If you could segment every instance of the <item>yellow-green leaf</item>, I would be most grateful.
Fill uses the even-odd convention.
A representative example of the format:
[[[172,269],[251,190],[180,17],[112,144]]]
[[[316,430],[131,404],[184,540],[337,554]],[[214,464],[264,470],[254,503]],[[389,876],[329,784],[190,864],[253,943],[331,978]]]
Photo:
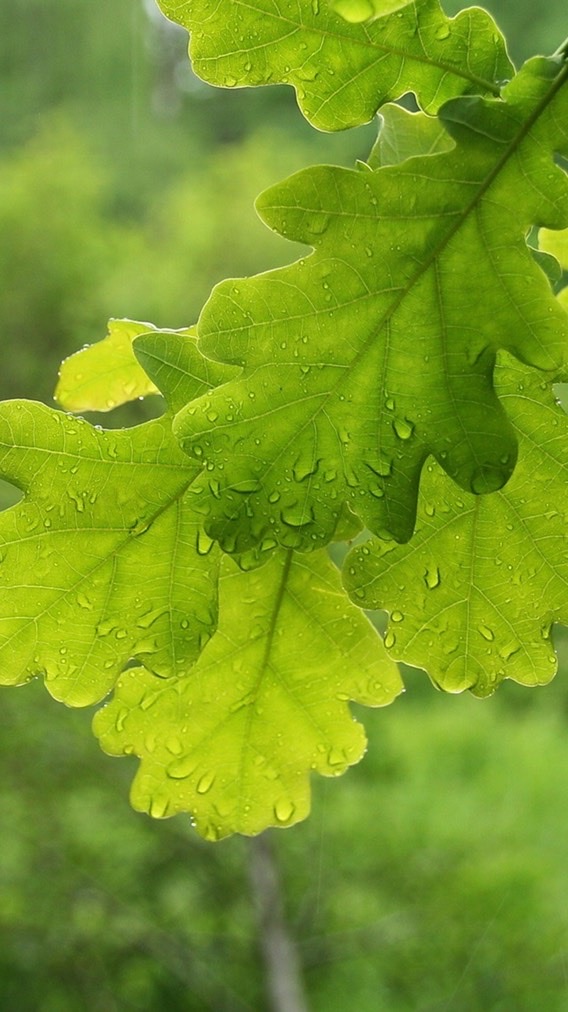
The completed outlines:
[[[380,638],[363,614],[349,602],[341,588],[339,573],[323,552],[302,556],[280,551],[262,568],[244,574],[227,556],[223,558],[220,586],[220,616],[218,630],[187,677],[164,681],[141,669],[126,671],[117,684],[113,701],[95,716],[94,729],[104,750],[114,755],[134,754],[143,759],[132,789],[133,807],[159,817],[190,811],[201,835],[216,840],[234,832],[253,835],[270,826],[288,826],[307,816],[310,805],[310,775],[314,772],[334,777],[359,760],[366,749],[363,728],[349,714],[348,699],[372,706],[387,705],[402,689],[397,669],[386,657]]]

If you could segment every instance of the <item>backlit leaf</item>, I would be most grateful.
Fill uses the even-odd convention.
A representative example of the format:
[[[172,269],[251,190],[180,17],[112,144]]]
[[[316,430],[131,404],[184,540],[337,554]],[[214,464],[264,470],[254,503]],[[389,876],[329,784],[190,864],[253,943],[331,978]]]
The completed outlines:
[[[425,667],[435,684],[453,693],[468,688],[481,697],[492,692],[504,677],[532,686],[550,681],[557,667],[550,636],[552,622],[568,623],[568,418],[554,400],[549,384],[533,371],[510,362],[496,371],[497,388],[519,437],[519,460],[513,476],[503,490],[480,498],[460,492],[434,462],[427,466],[422,484],[417,529],[410,544],[398,547],[375,539],[352,550],[345,563],[345,583],[354,600],[366,608],[386,608],[391,614],[385,641],[393,656],[410,664]]]
[[[439,118],[419,112],[411,112],[398,105],[390,103],[384,106],[378,116],[379,124],[378,138],[368,159],[368,164],[373,170],[384,166],[397,164],[417,155],[430,155],[449,150],[454,147],[454,143]]]
[[[239,372],[237,368],[210,361],[200,354],[197,347],[196,328],[192,327],[185,331],[172,332],[167,330],[147,332],[136,338],[133,348],[134,354],[146,374],[155,382],[156,386],[165,396],[171,411],[176,412],[206,389],[214,387],[227,380]]]
[[[42,674],[52,695],[72,705],[87,705],[105,696],[130,658],[139,658],[160,677],[189,669],[216,625],[218,551],[202,530],[193,506],[192,483],[200,468],[183,454],[171,433],[171,414],[132,429],[104,431],[85,422],[35,403],[15,401],[0,405],[0,475],[26,492],[22,502],[0,514],[0,682],[15,685]],[[185,401],[227,375],[226,368],[203,362],[193,339],[175,333],[154,335],[145,341],[167,343],[181,368],[161,388],[173,405],[181,384]]]
[[[353,23],[364,22],[376,17],[381,17],[401,9],[410,4],[413,0],[331,0],[331,7],[335,10],[346,20]]]
[[[412,534],[420,473],[427,455],[433,454],[452,478],[468,491],[485,494],[503,486],[514,469],[517,439],[492,387],[495,353],[500,347],[540,369],[553,371],[562,363],[568,340],[568,321],[524,237],[534,223],[561,229],[568,221],[568,179],[553,162],[554,151],[568,151],[568,68],[552,60],[531,60],[507,90],[507,102],[464,99],[449,103],[442,111],[457,144],[451,151],[414,158],[370,172],[320,165],[300,172],[261,195],[257,206],[266,222],[282,234],[314,246],[314,254],[285,268],[217,286],[199,321],[200,346],[206,356],[244,366],[242,376],[193,402],[176,417],[174,428],[187,451],[208,462],[207,481],[216,492],[204,504],[206,529],[229,551],[242,551],[263,540],[306,550],[332,538],[341,505],[346,500],[373,533],[403,541]]]
[[[164,13],[190,31],[190,55],[195,73],[211,84],[226,87],[287,83],[293,85],[302,112],[315,127],[332,131],[368,122],[382,103],[414,90],[423,109],[435,113],[447,99],[467,92],[498,93],[498,83],[511,76],[512,68],[501,36],[491,16],[476,7],[462,12],[454,19],[446,18],[437,0],[417,0],[369,24],[348,23],[323,0],[219,0],[159,0]]]
[[[64,360],[60,368],[60,376],[54,397],[62,407],[70,411],[107,411],[134,399],[157,393],[157,389],[136,360],[132,350],[132,342],[139,335],[155,329],[152,325],[124,319],[110,319],[108,326],[108,334],[104,339],[83,349]]]
[[[557,231],[551,231],[547,229],[541,229],[539,233],[539,246],[546,251],[556,256],[563,269],[568,270],[568,229]]]
[[[215,840],[234,832],[254,835],[269,826],[288,826],[306,817],[310,804],[310,773],[336,776],[361,758],[365,749],[364,729],[349,715],[348,699],[372,706],[387,705],[402,689],[396,666],[387,658],[379,636],[361,612],[350,603],[342,589],[338,571],[323,552],[305,556],[282,552],[273,555],[263,568],[244,574],[226,555],[221,564],[219,628],[188,676],[165,681],[139,669],[126,671],[117,684],[113,700],[95,716],[94,729],[104,750],[114,755],[135,754],[143,759],[132,789],[133,807],[159,817],[190,811],[202,836]]]

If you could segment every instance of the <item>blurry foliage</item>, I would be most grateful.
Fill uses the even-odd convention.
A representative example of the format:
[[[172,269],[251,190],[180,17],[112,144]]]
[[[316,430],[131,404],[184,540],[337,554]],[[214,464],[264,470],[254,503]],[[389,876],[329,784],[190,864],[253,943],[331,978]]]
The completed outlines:
[[[106,311],[103,288],[107,274],[117,268],[119,253],[116,229],[109,229],[105,220],[103,180],[92,164],[87,144],[61,117],[53,116],[25,146],[4,156],[0,178],[0,328],[4,360],[0,380],[1,398],[35,395],[50,400],[54,376],[61,357],[97,335]]]
[[[565,1008],[566,898],[568,879],[564,858],[568,828],[565,705],[554,712],[546,700],[548,690],[512,691],[519,704],[502,699],[489,704],[465,697],[451,699],[422,689],[415,674],[407,698],[385,711],[366,714],[371,743],[365,762],[348,778],[332,783],[314,781],[314,816],[290,833],[272,832],[287,886],[288,913],[304,964],[312,1012],[343,1012],[347,1004],[361,1012],[516,1010],[562,1012]],[[263,1009],[262,974],[246,877],[246,841],[235,837],[213,847],[198,839],[185,818],[156,823],[131,811],[126,798],[133,763],[95,756],[85,712],[65,712],[36,684],[4,695],[0,798],[5,828],[0,863],[0,1007],[59,1012],[172,1009],[187,1012]]]
[[[312,160],[349,163],[368,149],[374,128],[333,137],[316,137],[301,121],[288,88],[225,92],[205,88],[187,70],[185,34],[169,26],[138,0],[15,0],[0,7],[0,397],[29,396],[51,401],[59,359],[104,335],[108,316],[149,317],[156,325],[179,327],[193,322],[213,283],[228,275],[255,272],[289,260],[295,251],[260,225],[250,205],[258,191]],[[347,1005],[361,1012],[487,1012],[562,1012],[566,1007],[567,877],[564,858],[568,836],[566,642],[563,638],[561,674],[547,689],[527,691],[511,684],[491,703],[434,694],[421,674],[408,672],[408,697],[389,710],[366,715],[371,745],[363,765],[340,783],[314,785],[314,816],[289,834],[273,833],[284,870],[291,926],[299,941],[313,1012],[342,1012]],[[4,693],[0,740],[2,843],[0,850],[0,1010],[32,1012],[124,1012],[164,1008],[186,1012],[263,1009],[263,985],[246,874],[246,842],[235,838],[213,847],[198,840],[184,817],[159,824],[132,812],[126,799],[133,764],[97,754],[84,712],[64,711],[37,684]],[[494,0],[487,4],[509,35],[514,58],[555,48],[566,34],[563,0],[535,12],[534,0]],[[9,503],[10,490],[0,488],[1,504]]]

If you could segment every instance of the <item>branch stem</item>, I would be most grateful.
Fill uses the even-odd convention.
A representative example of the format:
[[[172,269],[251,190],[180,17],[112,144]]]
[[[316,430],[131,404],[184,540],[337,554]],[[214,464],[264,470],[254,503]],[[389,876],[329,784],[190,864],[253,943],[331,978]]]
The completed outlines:
[[[249,874],[251,893],[256,912],[259,946],[264,966],[264,973],[268,1003],[271,1012],[308,1012],[303,985],[300,961],[295,943],[285,919],[282,892],[275,854],[268,833],[252,838],[248,842]]]

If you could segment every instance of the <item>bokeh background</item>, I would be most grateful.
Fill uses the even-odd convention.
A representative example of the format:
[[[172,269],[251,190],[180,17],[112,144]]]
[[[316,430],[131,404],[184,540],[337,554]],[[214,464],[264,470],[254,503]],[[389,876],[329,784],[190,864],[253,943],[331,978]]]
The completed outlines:
[[[217,92],[195,79],[186,58],[186,34],[161,18],[152,0],[0,0],[0,396],[51,400],[60,359],[104,335],[109,316],[127,316],[174,328],[192,323],[215,282],[288,262],[298,251],[262,227],[251,206],[259,190],[309,163],[327,161],[349,165],[369,151],[376,130],[373,125],[338,136],[318,134],[303,122],[288,88]],[[489,701],[439,695],[420,672],[406,671],[407,695],[386,711],[361,711],[370,739],[365,761],[339,781],[315,781],[313,815],[292,831],[270,833],[282,878],[289,929],[298,947],[310,1010],[317,1012],[534,1012],[566,1012],[568,1001],[568,639],[557,634],[562,669],[551,687],[534,691],[507,684]],[[156,823],[128,808],[128,788],[136,762],[104,757],[91,735],[89,712],[66,710],[36,684],[0,692],[0,1012],[123,1012],[152,1010],[234,1012],[268,1008],[248,871],[249,841],[235,838],[213,846],[199,840],[185,817]],[[514,59],[555,50],[567,34],[565,0],[535,6],[533,0],[493,0],[488,5],[507,34]],[[142,403],[104,424],[140,420],[156,408]],[[8,506],[14,492],[2,485],[0,505]]]

